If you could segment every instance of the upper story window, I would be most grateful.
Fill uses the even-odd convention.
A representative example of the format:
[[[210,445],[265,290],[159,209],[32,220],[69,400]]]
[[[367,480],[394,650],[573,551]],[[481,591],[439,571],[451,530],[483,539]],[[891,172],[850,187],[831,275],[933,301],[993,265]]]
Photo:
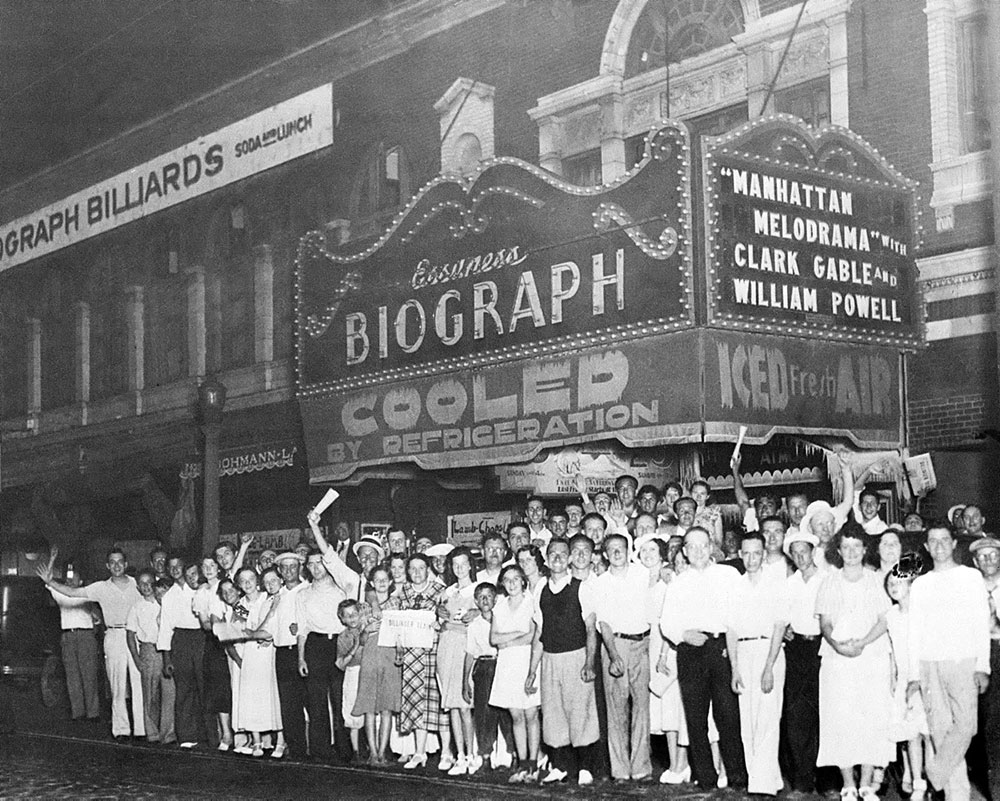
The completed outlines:
[[[729,43],[733,36],[745,30],[741,5],[734,0],[716,3],[710,3],[703,0],[654,0],[647,4],[636,24],[629,47],[625,72],[626,78],[686,59]]]
[[[825,76],[818,79],[784,89],[775,93],[775,111],[790,114],[802,119],[814,128],[829,124],[831,120],[829,78]]]
[[[401,146],[380,142],[369,151],[355,180],[351,200],[352,236],[364,236],[377,233],[387,224],[411,194],[409,171],[405,155]]]
[[[602,172],[601,153],[599,148],[563,159],[563,174],[568,182],[581,186],[599,186],[602,182]]]
[[[990,147],[990,133],[987,109],[987,81],[988,67],[987,60],[986,21],[981,14],[961,21],[958,26],[959,104],[964,152],[969,153],[985,150]]]

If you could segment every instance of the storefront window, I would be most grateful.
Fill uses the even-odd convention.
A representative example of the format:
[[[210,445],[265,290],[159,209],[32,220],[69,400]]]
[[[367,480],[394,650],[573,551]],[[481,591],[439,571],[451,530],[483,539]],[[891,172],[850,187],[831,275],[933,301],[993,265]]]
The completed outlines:
[[[829,78],[825,77],[775,92],[775,111],[783,113],[787,113],[800,118],[814,128],[829,124],[831,120],[830,105]]]
[[[986,77],[988,73],[986,32],[987,28],[985,17],[979,16],[961,21],[958,30],[959,58],[959,78],[960,94],[959,98],[964,152],[969,153],[988,149],[990,145],[989,119],[987,113],[987,88]]]
[[[668,63],[675,63],[729,43],[733,36],[743,31],[744,27],[742,8],[736,0],[708,4],[702,0],[650,0],[636,24],[629,47],[625,76],[629,77],[663,67]]]

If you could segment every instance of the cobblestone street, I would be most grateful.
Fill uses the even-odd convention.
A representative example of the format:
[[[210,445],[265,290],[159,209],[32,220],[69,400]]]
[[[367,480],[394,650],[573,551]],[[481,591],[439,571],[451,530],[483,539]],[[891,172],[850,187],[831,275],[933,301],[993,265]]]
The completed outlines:
[[[170,799],[229,798],[278,800],[333,796],[339,799],[419,799],[570,798],[582,799],[655,797],[681,801],[700,801],[706,797],[688,785],[669,789],[659,784],[619,785],[600,783],[586,789],[564,784],[554,787],[506,785],[508,770],[462,778],[447,778],[431,767],[423,775],[404,773],[401,768],[372,769],[257,760],[203,749],[183,751],[175,747],[114,743],[103,725],[69,722],[63,709],[43,707],[33,690],[0,687],[0,799]],[[12,722],[14,731],[6,731]]]

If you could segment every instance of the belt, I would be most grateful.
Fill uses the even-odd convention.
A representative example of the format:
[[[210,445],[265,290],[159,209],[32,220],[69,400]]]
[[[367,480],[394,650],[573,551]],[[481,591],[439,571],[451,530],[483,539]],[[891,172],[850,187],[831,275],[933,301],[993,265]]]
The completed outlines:
[[[105,625],[106,629],[124,629],[126,628],[125,624],[120,624],[116,625]]]
[[[289,650],[294,649],[298,646],[294,645],[283,645],[279,646],[274,646],[276,649],[281,650]]]
[[[801,640],[806,641],[814,641],[819,639],[820,635],[801,634],[793,631],[793,639]]]
[[[64,632],[89,631],[93,631],[93,627],[77,627],[75,628],[67,628],[61,630]]]
[[[482,661],[490,661],[495,662],[497,659],[497,657],[492,655],[483,655],[475,658],[477,662]]]
[[[771,636],[765,635],[760,635],[758,636],[742,637],[738,638],[738,642],[743,642],[763,640],[769,640]]]
[[[615,632],[614,637],[630,641],[641,641],[648,637],[651,631],[647,630],[640,634],[632,634]]]
[[[321,638],[331,640],[335,639],[339,634],[328,633],[314,632],[309,632],[307,636],[309,638]]]
[[[717,639],[723,637],[725,633],[718,632],[714,632],[702,631],[701,633],[710,639]]]

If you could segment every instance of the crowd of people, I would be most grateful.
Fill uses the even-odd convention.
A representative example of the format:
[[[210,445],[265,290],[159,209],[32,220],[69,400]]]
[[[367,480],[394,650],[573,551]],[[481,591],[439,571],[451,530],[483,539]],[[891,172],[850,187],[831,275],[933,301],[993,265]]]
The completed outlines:
[[[319,513],[307,515],[313,538],[291,551],[247,559],[250,536],[194,561],[157,549],[133,578],[122,550],[107,554],[108,579],[87,584],[54,580],[55,554],[38,572],[63,612],[63,657],[74,719],[100,719],[91,602],[101,609],[114,738],[210,747],[260,758],[313,760],[426,770],[432,754],[438,770],[454,776],[504,769],[511,783],[649,782],[793,797],[820,794],[873,801],[893,776],[903,795],[943,794],[956,801],[971,797],[967,751],[980,728],[969,764],[984,767],[982,792],[1000,801],[1000,684],[989,684],[990,669],[1000,664],[1000,629],[993,601],[1000,585],[1000,540],[986,533],[982,510],[974,505],[950,510],[948,521],[926,521],[915,511],[893,526],[879,517],[880,497],[841,459],[844,498],[835,504],[796,493],[783,498],[765,490],[751,500],[741,482],[738,455],[732,463],[741,522],[729,522],[703,480],[658,488],[621,475],[612,492],[586,493],[554,509],[541,497],[528,498],[523,519],[484,539],[476,550],[390,531],[386,537],[326,538]],[[403,620],[413,620],[423,639],[384,636]],[[668,765],[654,774],[654,737],[661,737]]]

